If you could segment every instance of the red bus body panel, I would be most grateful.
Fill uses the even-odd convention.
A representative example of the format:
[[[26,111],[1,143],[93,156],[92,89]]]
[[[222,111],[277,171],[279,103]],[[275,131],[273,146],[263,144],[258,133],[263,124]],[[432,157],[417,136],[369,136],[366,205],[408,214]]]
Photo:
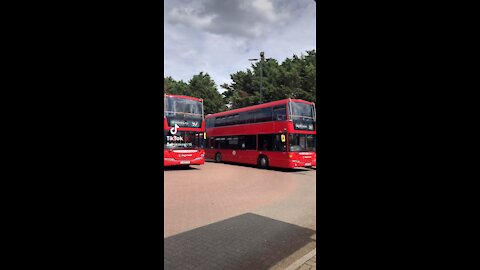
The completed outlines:
[[[205,162],[205,151],[202,149],[173,149],[168,150],[164,149],[164,166],[166,167],[170,166],[187,165],[203,165]],[[180,131],[184,131],[205,132],[205,120],[203,120],[200,128],[191,128],[181,127],[177,129]],[[203,100],[198,98],[186,96],[179,95],[165,94],[164,97],[172,97],[177,98],[188,99],[203,102]],[[166,117],[164,117],[164,130],[168,130],[171,128],[168,124]]]
[[[205,160],[204,156],[205,152],[204,150],[198,150],[192,149],[187,152],[182,152],[188,150],[175,149],[177,150],[164,150],[164,166],[190,165],[203,165]]]
[[[199,98],[187,96],[182,95],[166,94],[165,93],[164,97],[171,97],[176,98],[187,99],[196,101],[201,102],[204,100]]]
[[[217,149],[209,149],[208,146],[205,150],[205,158],[210,159],[214,159],[216,154],[220,152],[222,161],[256,165],[259,156],[263,154],[268,158],[269,166],[283,168],[294,168],[316,166],[316,152],[290,152],[245,150]],[[299,134],[311,134],[315,135],[316,131],[294,130],[293,122],[289,120],[284,121],[276,121],[257,123],[244,124],[210,128],[206,128],[207,140],[211,137],[232,136],[248,135],[271,134],[283,133],[285,130],[288,134],[292,133]],[[219,113],[215,114],[207,115],[206,119],[264,108],[274,106],[285,104],[289,102],[299,102],[309,104],[313,103],[302,100],[294,99],[285,99],[268,103],[242,108]],[[289,109],[287,105],[287,116]]]

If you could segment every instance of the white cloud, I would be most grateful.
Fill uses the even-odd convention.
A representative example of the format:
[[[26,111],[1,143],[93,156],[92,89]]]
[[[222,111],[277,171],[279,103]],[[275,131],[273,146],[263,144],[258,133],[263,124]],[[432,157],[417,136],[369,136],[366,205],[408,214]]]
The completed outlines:
[[[264,15],[268,20],[272,21],[272,22],[277,20],[277,16],[274,9],[271,1],[265,0],[255,0],[250,2],[252,6],[253,9],[256,10],[258,15]]]
[[[286,58],[295,54],[299,55],[307,50],[315,49],[316,44],[315,11],[315,2],[310,0],[289,1],[281,0],[205,0],[198,1],[188,0],[178,1],[165,1],[164,52],[165,60],[164,64],[165,76],[171,76],[175,79],[187,81],[194,75],[202,71],[211,75],[218,87],[224,83],[230,83],[230,74],[250,67],[249,58],[259,58],[259,51],[264,51],[267,58],[274,58],[281,62]]]
[[[216,15],[201,15],[191,7],[176,7],[171,10],[168,17],[171,22],[176,23],[186,24],[186,25],[200,29],[210,27],[213,19]]]

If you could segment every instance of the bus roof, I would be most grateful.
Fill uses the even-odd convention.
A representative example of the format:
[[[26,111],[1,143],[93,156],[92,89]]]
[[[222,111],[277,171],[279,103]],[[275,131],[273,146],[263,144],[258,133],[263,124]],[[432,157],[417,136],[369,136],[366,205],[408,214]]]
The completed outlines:
[[[168,94],[164,94],[164,97],[167,97],[180,98],[193,100],[201,102],[203,101],[203,99],[194,97],[187,96],[181,95]]]
[[[266,103],[250,106],[232,110],[217,113],[213,114],[206,115],[205,118],[216,117],[227,115],[249,111],[257,109],[265,108],[278,105],[285,104],[290,101],[295,102],[297,102],[309,104],[313,104],[313,102],[309,102],[304,100],[298,99],[284,99],[282,100],[274,101]]]

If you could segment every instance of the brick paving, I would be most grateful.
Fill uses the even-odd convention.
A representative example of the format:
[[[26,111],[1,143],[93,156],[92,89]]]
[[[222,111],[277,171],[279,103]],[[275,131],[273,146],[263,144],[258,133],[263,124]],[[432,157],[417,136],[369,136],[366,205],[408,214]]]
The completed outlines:
[[[289,256],[309,243],[314,242],[311,237],[316,231],[250,213],[242,215],[172,236],[164,239],[164,268],[169,270],[184,269],[210,270],[221,269],[269,269],[285,258]]]
[[[315,270],[316,268],[316,255],[314,256],[306,262],[296,269],[297,270]]]
[[[285,172],[273,170],[260,170],[256,168],[206,162],[204,166],[196,166],[189,170],[170,170],[164,172],[164,238],[218,221],[250,212],[315,230],[315,187],[316,183],[315,176],[315,171],[307,171]]]
[[[283,270],[311,251],[316,247],[315,193],[316,179],[314,170],[299,170],[292,172],[286,172],[275,170],[261,170],[251,167],[211,163],[207,163],[203,166],[194,167],[188,170],[166,170],[164,184],[164,269],[210,269],[258,269]],[[317,269],[310,262],[303,269]]]

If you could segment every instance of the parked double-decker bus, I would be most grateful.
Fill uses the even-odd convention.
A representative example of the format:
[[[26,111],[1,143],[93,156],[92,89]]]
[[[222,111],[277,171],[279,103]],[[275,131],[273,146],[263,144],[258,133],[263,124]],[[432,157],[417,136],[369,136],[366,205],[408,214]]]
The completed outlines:
[[[268,103],[223,112],[206,116],[206,133],[207,137],[206,148],[206,158],[213,159],[217,162],[225,161],[257,165],[262,168],[272,167],[287,168],[309,167],[316,166],[316,112],[314,103],[298,99],[285,99]]]
[[[177,95],[165,94],[164,97],[164,166],[169,166],[180,165],[184,166],[193,165],[200,165],[204,164],[204,157],[205,153],[203,149],[204,141],[204,127],[203,100],[197,98]]]

